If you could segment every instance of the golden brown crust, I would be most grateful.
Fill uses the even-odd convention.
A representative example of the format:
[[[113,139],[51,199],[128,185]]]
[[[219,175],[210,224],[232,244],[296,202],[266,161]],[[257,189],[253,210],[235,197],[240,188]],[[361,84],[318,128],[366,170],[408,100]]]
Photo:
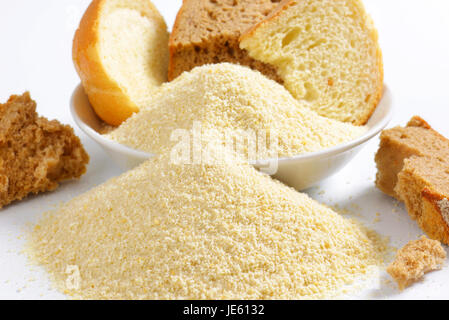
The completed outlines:
[[[72,128],[57,121],[50,121],[37,115],[35,102],[31,99],[28,92],[21,96],[12,96],[6,104],[0,104],[0,208],[14,201],[20,200],[29,195],[56,189],[61,181],[78,178],[86,172],[86,168],[89,158],[80,141],[75,135]]]
[[[424,188],[422,192],[422,213],[419,221],[418,222],[421,227],[432,239],[436,239],[446,244],[449,244],[449,227],[448,222],[444,219],[441,207],[438,203],[446,198],[442,195],[428,188]]]
[[[174,39],[174,35],[178,33],[181,18],[184,14],[185,6],[185,1],[187,0],[183,0],[183,3],[181,7],[176,16],[176,18],[169,39],[169,55],[168,76],[168,81],[171,81],[176,77],[175,72],[175,55],[178,49],[177,45],[175,43]]]
[[[139,107],[128,97],[117,81],[110,77],[103,65],[101,56],[99,50],[99,28],[100,16],[108,0],[94,0],[89,6],[85,13],[75,34],[72,52],[75,67],[81,79],[84,88],[95,111],[100,118],[110,125],[117,126],[132,115],[134,113],[139,111]]]
[[[407,124],[407,127],[420,127],[425,129],[432,130],[437,133],[436,131],[432,129],[432,128],[425,120],[418,116],[414,116]]]
[[[126,98],[117,82],[112,79],[104,68],[99,53],[99,20],[102,9],[105,4],[106,0],[94,0],[89,6],[82,19],[73,41],[73,59],[75,67],[81,79],[84,88],[95,111],[100,118],[110,125],[118,125],[139,109],[136,105]]]
[[[449,156],[449,141],[435,130],[422,118],[414,116],[405,128],[398,127],[384,131],[381,136],[380,148],[376,155],[376,161],[378,169],[376,184],[379,189],[405,203],[408,212],[411,218],[416,221],[420,228],[433,239],[449,244],[449,204],[447,200],[449,196],[449,164],[447,160]],[[442,200],[444,205],[442,208]]]
[[[449,212],[447,212],[449,208],[447,200],[448,196],[441,188],[440,182],[447,183],[447,171],[449,166],[445,165],[441,165],[439,161],[431,158],[423,157],[413,157],[406,160],[404,168],[398,176],[398,183],[395,190],[405,204],[411,218],[416,221],[419,227],[431,238],[449,245],[449,228],[448,224]],[[443,210],[447,211],[443,215]]]

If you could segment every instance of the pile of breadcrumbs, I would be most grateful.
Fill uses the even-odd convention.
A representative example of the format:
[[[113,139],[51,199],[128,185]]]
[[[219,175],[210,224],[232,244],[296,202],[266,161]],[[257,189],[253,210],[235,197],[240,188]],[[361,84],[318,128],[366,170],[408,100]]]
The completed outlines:
[[[28,251],[34,261],[45,267],[60,290],[76,298],[93,299],[296,299],[329,297],[334,295],[345,285],[353,282],[383,263],[385,244],[379,237],[310,198],[257,171],[252,167],[231,157],[211,165],[173,165],[167,156],[160,156],[74,199],[55,211],[48,213],[31,233]]]

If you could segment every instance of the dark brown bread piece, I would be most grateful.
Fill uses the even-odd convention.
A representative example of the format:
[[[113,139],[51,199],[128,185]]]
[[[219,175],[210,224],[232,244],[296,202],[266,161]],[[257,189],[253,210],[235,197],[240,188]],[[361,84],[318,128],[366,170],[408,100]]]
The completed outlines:
[[[276,69],[269,65],[255,60],[248,56],[247,52],[239,48],[239,39],[242,33],[269,15],[273,9],[279,5],[280,0],[184,0],[175,22],[169,41],[170,55],[168,78],[170,82],[185,71],[189,71],[197,66],[227,62],[244,65],[259,71],[272,79],[282,83],[282,79],[278,75]]]
[[[89,158],[80,141],[70,126],[64,125],[55,120],[51,121],[37,115],[36,110],[36,104],[30,97],[29,92],[21,96],[11,96],[6,104],[0,104],[0,208],[14,201],[22,199],[31,193],[35,194],[56,189],[61,181],[79,177],[86,172],[86,168]]]

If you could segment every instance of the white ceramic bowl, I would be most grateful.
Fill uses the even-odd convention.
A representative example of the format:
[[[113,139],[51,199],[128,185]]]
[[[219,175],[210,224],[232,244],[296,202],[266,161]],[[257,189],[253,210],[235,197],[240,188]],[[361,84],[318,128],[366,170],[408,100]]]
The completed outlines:
[[[276,164],[278,168],[277,173],[273,176],[288,185],[298,190],[303,190],[313,186],[336,173],[349,163],[367,142],[381,132],[387,125],[390,121],[392,116],[392,96],[387,86],[385,86],[383,97],[379,105],[367,124],[368,130],[364,135],[350,142],[328,149],[318,152],[278,159]],[[123,170],[128,170],[143,162],[154,155],[125,146],[107,139],[99,133],[103,126],[101,121],[95,114],[81,85],[75,89],[71,99],[71,113],[76,123],[82,131],[99,144],[109,155],[113,161],[119,165]],[[252,163],[257,168],[265,167],[267,163]]]

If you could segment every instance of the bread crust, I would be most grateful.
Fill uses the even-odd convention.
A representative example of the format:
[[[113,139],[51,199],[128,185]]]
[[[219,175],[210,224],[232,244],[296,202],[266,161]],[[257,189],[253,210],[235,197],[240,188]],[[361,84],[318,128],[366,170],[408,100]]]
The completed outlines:
[[[96,113],[102,120],[111,125],[115,126],[119,125],[134,113],[139,111],[139,107],[130,99],[115,79],[113,79],[103,65],[99,49],[99,27],[101,15],[106,5],[109,0],[93,0],[86,11],[75,34],[73,42],[72,54],[75,67],[81,79],[83,86]],[[158,11],[149,0],[139,0],[140,4],[130,2],[129,5],[140,9],[149,17]]]
[[[376,50],[377,61],[379,66],[378,73],[379,71],[379,78],[377,90],[376,89],[374,102],[370,109],[366,111],[365,115],[356,120],[358,121],[351,122],[355,125],[364,125],[368,122],[372,115],[375,111],[383,96],[384,84],[384,71],[383,56],[382,51],[378,43],[379,36],[377,30],[374,26],[370,17],[368,16],[369,21],[371,26],[371,37],[377,45]],[[240,38],[240,42],[253,36],[256,31],[262,26],[268,23],[272,22],[280,16],[282,12],[299,1],[303,0],[283,0],[266,18],[253,26],[243,33]]]
[[[102,120],[111,125],[118,125],[139,109],[133,102],[128,99],[116,81],[110,77],[104,68],[99,55],[99,20],[102,9],[105,4],[105,0],[94,0],[89,6],[82,19],[73,41],[73,59],[75,67],[81,79],[82,83],[90,102],[96,113]]]
[[[445,196],[429,188],[424,188],[421,194],[423,203],[422,204],[422,209],[421,216],[418,222],[420,226],[432,239],[436,239],[448,245],[449,245],[449,229],[448,222],[444,218],[441,208],[438,203],[443,200],[447,199]]]
[[[405,203],[409,215],[428,236],[449,245],[449,195],[445,186],[445,179],[449,171],[449,165],[446,161],[449,150],[449,141],[435,130],[422,118],[415,116],[408,123],[406,128],[393,128],[382,133],[380,147],[376,157],[378,169],[376,184],[379,189]],[[448,201],[447,205],[441,206],[441,201]]]
[[[174,41],[174,35],[178,33],[181,16],[185,15],[184,14],[185,8],[185,4],[186,0],[183,0],[182,6],[181,7],[176,16],[176,18],[169,39],[169,54],[168,75],[168,81],[172,81],[175,77],[175,68],[174,59],[176,52],[178,48],[175,44]]]

